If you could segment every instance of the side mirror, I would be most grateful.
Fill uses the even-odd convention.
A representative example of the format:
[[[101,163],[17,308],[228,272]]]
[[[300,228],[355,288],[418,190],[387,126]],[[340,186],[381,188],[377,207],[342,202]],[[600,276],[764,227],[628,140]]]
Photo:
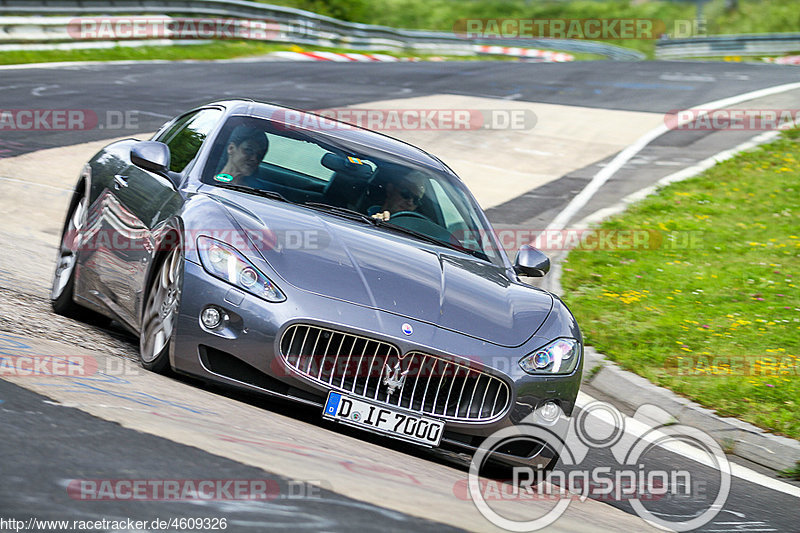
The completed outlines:
[[[522,245],[515,259],[514,268],[517,273],[532,277],[542,277],[549,272],[550,266],[550,260],[541,250],[529,245]]]
[[[170,154],[168,146],[164,143],[153,141],[140,141],[131,148],[130,159],[133,164],[145,170],[166,176],[169,171],[170,159]]]

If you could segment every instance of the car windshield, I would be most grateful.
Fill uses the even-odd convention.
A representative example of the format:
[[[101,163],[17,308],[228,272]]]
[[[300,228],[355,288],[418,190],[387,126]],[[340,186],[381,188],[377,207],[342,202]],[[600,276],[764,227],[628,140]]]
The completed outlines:
[[[391,231],[458,250],[502,266],[501,252],[479,214],[480,210],[461,182],[450,175],[381,149],[366,146],[320,130],[289,126],[285,123],[252,117],[233,116],[227,121],[217,137],[202,175],[203,183],[246,192],[253,189],[275,193],[275,197],[340,216],[361,214],[364,221],[374,223],[377,231]]]

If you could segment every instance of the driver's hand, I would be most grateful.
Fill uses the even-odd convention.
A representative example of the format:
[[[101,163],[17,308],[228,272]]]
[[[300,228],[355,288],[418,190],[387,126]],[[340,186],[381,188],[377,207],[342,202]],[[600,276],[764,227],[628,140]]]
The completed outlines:
[[[385,211],[379,212],[372,215],[372,218],[384,221],[388,221],[390,219],[391,215],[390,211],[386,210]]]

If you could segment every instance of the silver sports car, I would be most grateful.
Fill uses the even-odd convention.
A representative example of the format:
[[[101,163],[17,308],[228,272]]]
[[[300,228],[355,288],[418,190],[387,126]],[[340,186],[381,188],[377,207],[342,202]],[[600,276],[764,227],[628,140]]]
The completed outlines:
[[[156,372],[175,371],[205,380],[317,406],[322,417],[421,445],[474,452],[487,435],[532,416],[543,425],[572,412],[581,379],[583,352],[581,332],[567,307],[554,295],[524,283],[518,276],[543,276],[550,262],[538,249],[523,246],[513,263],[507,258],[480,207],[460,179],[438,158],[399,140],[302,111],[248,101],[223,101],[197,108],[165,124],[150,141],[124,140],[102,149],[83,168],[66,217],[52,290],[53,307],[57,313],[74,315],[88,309],[116,320],[140,338],[141,365]],[[554,451],[527,443],[510,445],[495,454],[500,461],[546,466]]]

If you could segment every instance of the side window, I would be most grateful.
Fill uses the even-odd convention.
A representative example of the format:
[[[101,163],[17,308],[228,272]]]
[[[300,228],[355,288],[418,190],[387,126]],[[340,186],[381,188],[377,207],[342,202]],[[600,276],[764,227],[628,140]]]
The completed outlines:
[[[330,152],[319,145],[273,134],[267,134],[269,142],[269,149],[265,158],[266,162],[286,169],[304,174],[325,181],[329,181],[335,172],[325,167],[321,163],[323,157]]]
[[[181,172],[195,157],[206,137],[216,125],[221,117],[222,111],[218,109],[204,109],[182,117],[155,140],[168,144],[171,156],[170,171]]]

